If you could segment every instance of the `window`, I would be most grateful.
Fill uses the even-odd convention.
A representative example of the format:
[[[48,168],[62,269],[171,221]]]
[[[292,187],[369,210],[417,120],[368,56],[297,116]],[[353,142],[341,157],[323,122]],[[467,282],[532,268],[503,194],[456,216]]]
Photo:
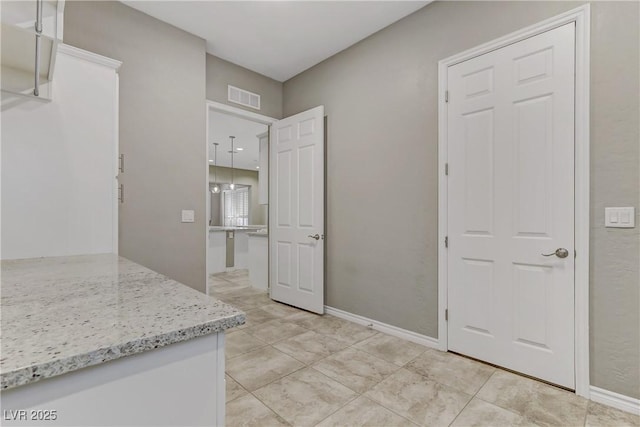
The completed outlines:
[[[223,221],[223,226],[245,226],[249,225],[248,221],[249,217],[249,200],[248,187],[244,187],[233,190],[224,190],[222,199]]]

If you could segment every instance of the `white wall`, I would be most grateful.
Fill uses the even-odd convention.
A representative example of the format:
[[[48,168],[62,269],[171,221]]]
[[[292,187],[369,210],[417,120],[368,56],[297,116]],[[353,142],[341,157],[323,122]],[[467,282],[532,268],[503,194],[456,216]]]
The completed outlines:
[[[114,226],[117,222],[116,185],[115,176],[117,172],[117,74],[113,68],[60,52],[57,57],[53,86],[53,101],[49,103],[19,100],[2,93],[1,142],[1,259],[9,259],[80,254],[117,252],[117,237]]]

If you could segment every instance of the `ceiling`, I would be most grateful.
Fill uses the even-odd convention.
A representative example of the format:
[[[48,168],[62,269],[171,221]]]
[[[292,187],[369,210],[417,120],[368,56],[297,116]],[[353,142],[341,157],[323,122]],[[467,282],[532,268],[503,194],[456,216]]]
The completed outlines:
[[[259,142],[256,135],[266,132],[268,128],[267,125],[257,123],[245,119],[214,111],[209,111],[209,155],[210,165],[214,165],[214,148],[213,143],[220,143],[217,147],[217,166],[231,167],[231,144],[229,136],[235,136],[234,143],[234,148],[236,152],[234,155],[234,168],[257,171],[256,167],[259,163]]]
[[[127,5],[207,40],[207,51],[214,55],[282,82],[294,76],[430,3],[425,1],[297,1],[122,1]]]

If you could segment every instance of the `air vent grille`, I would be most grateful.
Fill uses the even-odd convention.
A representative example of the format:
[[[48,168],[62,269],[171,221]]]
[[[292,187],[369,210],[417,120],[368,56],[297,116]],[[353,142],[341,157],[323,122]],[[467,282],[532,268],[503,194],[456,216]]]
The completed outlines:
[[[260,105],[261,99],[260,95],[238,88],[228,84],[228,101],[242,105],[253,109],[260,110]]]

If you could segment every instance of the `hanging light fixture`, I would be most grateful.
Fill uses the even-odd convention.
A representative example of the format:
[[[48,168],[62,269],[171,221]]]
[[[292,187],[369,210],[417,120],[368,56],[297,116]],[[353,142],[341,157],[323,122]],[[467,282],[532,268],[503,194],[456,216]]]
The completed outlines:
[[[230,189],[233,190],[235,189],[234,178],[234,142],[235,136],[229,136],[229,137],[231,141],[231,178]]]
[[[216,194],[220,192],[220,188],[217,181],[217,150],[219,143],[213,143],[214,147],[214,185],[211,192],[216,193]]]

